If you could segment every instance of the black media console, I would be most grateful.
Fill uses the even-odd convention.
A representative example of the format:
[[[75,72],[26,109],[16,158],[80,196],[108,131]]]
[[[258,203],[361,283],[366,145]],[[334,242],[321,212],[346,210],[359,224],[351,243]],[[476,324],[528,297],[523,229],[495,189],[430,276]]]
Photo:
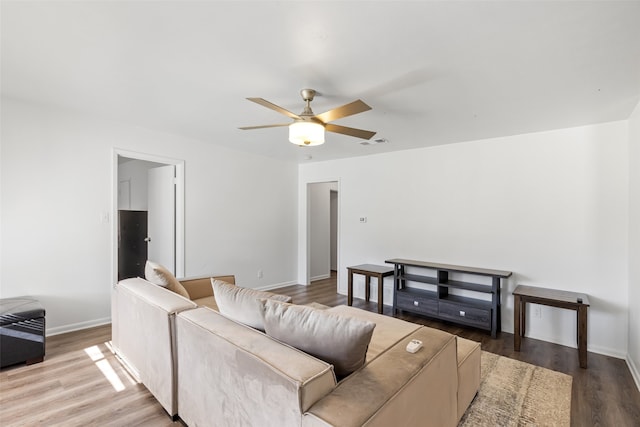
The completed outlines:
[[[501,279],[511,276],[511,272],[403,259],[391,259],[384,261],[389,264],[394,264],[394,310],[403,310],[430,317],[449,321],[491,331],[491,335],[494,339],[501,330]],[[449,273],[483,276],[491,278],[491,284],[481,284],[449,279]],[[407,286],[407,282],[415,282],[428,285],[421,288]],[[480,294],[488,295],[488,299],[476,298]],[[465,292],[457,292],[453,290],[460,290]],[[416,275],[415,270],[421,273]],[[406,271],[410,268],[411,272]]]

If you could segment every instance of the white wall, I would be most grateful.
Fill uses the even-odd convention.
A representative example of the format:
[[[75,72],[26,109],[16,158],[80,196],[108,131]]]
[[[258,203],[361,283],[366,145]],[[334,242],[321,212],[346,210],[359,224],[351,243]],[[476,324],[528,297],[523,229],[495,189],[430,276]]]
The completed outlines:
[[[340,248],[339,291],[346,292],[346,266],[367,263],[383,264],[386,259],[397,257],[514,271],[514,275],[503,286],[503,331],[513,332],[513,290],[516,283],[584,292],[590,295],[589,330],[589,349],[593,351],[623,357],[627,354],[628,244],[628,134],[626,121],[611,123],[340,160],[300,165],[300,197],[305,197],[305,183],[335,177],[340,180]],[[541,319],[530,319],[528,336],[575,347],[575,312],[543,307]],[[392,281],[385,281],[385,304],[392,302]],[[354,292],[363,294],[365,287],[354,278]],[[299,217],[303,229],[305,215],[303,205]],[[365,224],[357,222],[361,215],[369,218]],[[304,257],[299,257],[300,267],[304,266]]]
[[[1,193],[1,225],[0,296],[5,297],[31,295],[39,298],[47,310],[47,329],[50,334],[108,322],[110,317],[110,299],[112,264],[112,224],[103,221],[104,214],[112,212],[113,148],[185,160],[186,190],[185,270],[187,276],[233,273],[243,286],[262,287],[292,283],[296,278],[297,188],[297,165],[221,148],[214,144],[42,107],[2,98]],[[264,279],[257,279],[258,269],[264,270]]]
[[[628,294],[629,308],[628,362],[637,384],[640,390],[640,308],[638,304],[640,300],[640,102],[629,119],[629,172],[630,176],[629,183],[629,286]]]

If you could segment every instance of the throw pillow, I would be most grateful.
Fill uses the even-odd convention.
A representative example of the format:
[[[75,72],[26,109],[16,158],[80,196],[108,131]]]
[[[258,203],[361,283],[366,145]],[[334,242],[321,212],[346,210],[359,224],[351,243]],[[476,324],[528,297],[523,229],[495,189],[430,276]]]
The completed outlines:
[[[175,277],[172,273],[163,266],[147,259],[145,266],[145,278],[150,282],[168,289],[190,300],[190,297],[187,291],[184,287]]]
[[[262,300],[265,331],[270,336],[329,363],[333,364],[336,376],[343,377],[348,375],[364,365],[368,347],[375,327],[375,323],[329,312],[311,307],[294,305],[271,300]]]
[[[262,310],[261,299],[273,299],[287,302],[291,302],[291,297],[268,292],[245,288],[212,278],[211,280],[215,299],[220,313],[225,316],[239,322],[259,330],[264,331],[264,326],[262,318]]]

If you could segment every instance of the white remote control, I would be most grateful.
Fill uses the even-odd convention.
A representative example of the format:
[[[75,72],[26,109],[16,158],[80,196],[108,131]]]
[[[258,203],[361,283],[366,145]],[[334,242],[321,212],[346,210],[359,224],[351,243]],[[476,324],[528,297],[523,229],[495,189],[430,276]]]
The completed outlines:
[[[407,344],[406,351],[410,353],[416,353],[422,346],[422,341],[415,339],[413,339]]]

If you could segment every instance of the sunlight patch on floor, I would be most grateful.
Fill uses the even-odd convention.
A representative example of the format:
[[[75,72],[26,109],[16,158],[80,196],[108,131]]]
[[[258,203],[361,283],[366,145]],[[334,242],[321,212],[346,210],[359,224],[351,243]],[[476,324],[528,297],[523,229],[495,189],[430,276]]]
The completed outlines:
[[[95,361],[100,360],[104,358],[104,356],[101,351],[97,345],[96,345],[84,349],[85,353],[91,358],[91,360],[95,362]]]
[[[104,359],[96,362],[96,365],[118,393],[126,388],[110,364],[108,360]]]
[[[120,392],[126,388],[122,381],[101,350],[98,345],[96,345],[85,348],[84,351],[95,364],[97,368],[101,371],[103,375],[110,383],[116,392]],[[125,371],[123,371],[125,376],[132,385],[136,383],[132,377]],[[105,343],[105,345],[110,352],[112,350],[110,343]]]

